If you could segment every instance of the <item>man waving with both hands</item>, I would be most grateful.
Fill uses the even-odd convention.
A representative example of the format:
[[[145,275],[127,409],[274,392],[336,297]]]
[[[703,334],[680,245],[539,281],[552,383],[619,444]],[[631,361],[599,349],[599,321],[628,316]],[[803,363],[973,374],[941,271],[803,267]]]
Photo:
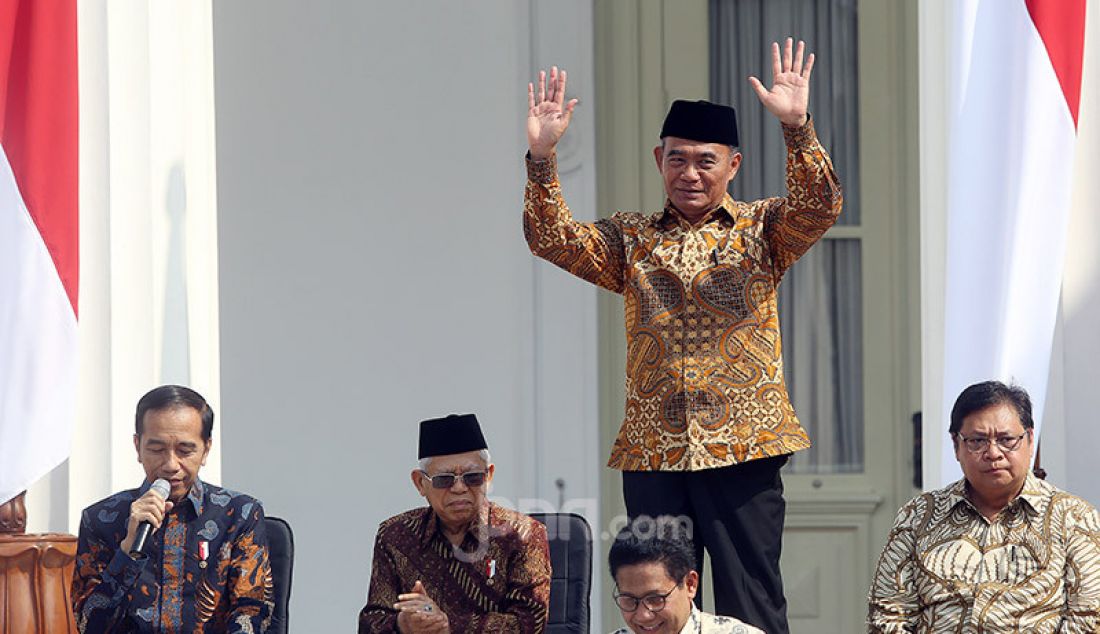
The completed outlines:
[[[675,101],[668,112],[653,154],[665,186],[666,202],[659,213],[620,212],[590,224],[574,220],[564,199],[557,173],[555,148],[568,127],[578,100],[566,98],[566,72],[555,67],[528,86],[528,158],[523,220],[524,235],[532,252],[582,279],[624,296],[627,348],[625,415],[608,464],[622,471],[626,507],[631,518],[675,516],[690,528],[700,562],[703,548],[711,554],[716,613],[737,617],[772,634],[788,632],[779,561],[785,508],[779,471],[792,453],[811,445],[791,406],[783,375],[776,289],[786,270],[834,224],[842,208],[842,192],[828,156],[818,141],[808,110],[809,81],[815,55],[804,56],[805,44],[787,39],[783,47],[773,43],[773,83],[769,89],[753,76],[748,81],[766,109],[779,120],[787,148],[786,196],[747,202],[733,200],[726,191],[742,163],[734,109],[703,101]]]

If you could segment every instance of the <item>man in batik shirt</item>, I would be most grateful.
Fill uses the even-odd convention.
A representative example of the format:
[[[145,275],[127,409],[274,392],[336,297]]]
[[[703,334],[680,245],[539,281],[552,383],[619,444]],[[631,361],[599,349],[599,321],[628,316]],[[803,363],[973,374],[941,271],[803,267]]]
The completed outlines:
[[[675,518],[666,516],[661,518],[636,518],[620,531],[609,552],[609,568],[616,587],[614,598],[629,629],[617,629],[613,634],[745,634],[763,634],[762,630],[742,622],[734,617],[713,615],[701,611],[692,603],[699,589],[699,579],[693,545],[687,534],[688,526]]]
[[[134,444],[147,479],[140,488],[117,493],[83,510],[72,593],[75,616],[80,632],[250,633],[266,631],[273,611],[273,585],[265,537],[263,508],[257,499],[200,481],[198,476],[211,447],[214,412],[202,396],[186,387],[169,385],[156,388],[142,397],[136,407]],[[133,547],[140,523],[148,522],[155,530],[140,551]],[[167,500],[150,486],[157,478],[168,481],[170,488]]]
[[[469,414],[423,421],[420,427],[418,468],[411,472],[412,483],[430,505],[389,518],[380,525],[375,544],[368,600],[359,617],[359,633],[450,633],[483,632],[536,633],[545,629],[550,591],[550,564],[546,527],[530,517],[490,503],[485,496],[495,470],[476,416]]]
[[[675,101],[667,114],[654,155],[668,195],[662,212],[654,214],[623,213],[589,224],[575,221],[565,203],[557,173],[555,147],[567,128],[577,100],[565,101],[566,73],[552,68],[547,88],[545,72],[529,90],[527,181],[522,223],[530,251],[587,281],[624,296],[627,345],[625,415],[608,464],[623,471],[624,500],[629,516],[683,515],[693,519],[698,559],[705,547],[712,559],[716,611],[748,621],[772,634],[787,633],[786,607],[779,567],[785,508],[779,471],[791,453],[811,445],[793,410],[784,383],[776,289],[787,269],[835,224],[843,198],[829,158],[817,139],[807,108],[813,54],[803,62],[804,44],[787,40],[783,52],[773,43],[774,86],[768,90],[754,77],[749,81],[766,109],[779,119],[787,147],[786,196],[748,202],[734,201],[726,191],[742,163],[734,109],[706,102]]]
[[[1100,516],[1092,505],[1035,477],[1029,470],[1034,440],[1030,398],[1022,388],[992,381],[969,386],[958,398],[951,412],[950,432],[964,478],[947,487],[918,496],[901,509],[880,558],[870,589],[868,627],[869,632],[972,632],[1085,633],[1100,632]]]

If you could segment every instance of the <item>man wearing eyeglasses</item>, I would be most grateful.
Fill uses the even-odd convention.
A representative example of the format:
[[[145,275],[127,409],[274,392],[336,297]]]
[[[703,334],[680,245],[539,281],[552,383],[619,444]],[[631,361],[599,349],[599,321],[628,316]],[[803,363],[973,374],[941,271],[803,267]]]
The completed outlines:
[[[689,527],[671,515],[655,518],[636,518],[620,531],[609,552],[610,571],[616,585],[615,600],[629,629],[618,629],[614,634],[756,634],[764,632],[733,617],[712,615],[699,610],[693,602],[699,588],[699,575],[696,570],[695,549],[687,534]]]
[[[418,467],[411,472],[412,484],[429,505],[403,513],[381,523],[376,539],[368,600],[359,617],[359,633],[398,632],[410,634],[441,634],[467,632],[542,632],[546,625],[550,584],[550,564],[546,527],[532,518],[488,502],[487,490],[496,472],[476,416],[469,414],[426,420],[420,424]]]
[[[990,381],[969,386],[958,398],[951,411],[950,434],[965,478],[949,486],[917,497],[901,508],[878,564],[869,595],[868,629],[872,632],[976,631],[981,632],[1100,632],[1100,516],[1090,504],[1035,477],[1029,470],[1034,441],[1030,398],[1022,388]]]

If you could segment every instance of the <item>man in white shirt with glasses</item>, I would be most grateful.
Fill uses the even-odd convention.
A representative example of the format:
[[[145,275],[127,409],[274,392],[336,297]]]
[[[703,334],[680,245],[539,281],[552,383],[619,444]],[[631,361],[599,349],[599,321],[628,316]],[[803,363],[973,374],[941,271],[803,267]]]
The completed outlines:
[[[699,575],[696,569],[695,552],[690,536],[691,524],[673,516],[649,517],[643,516],[634,519],[619,532],[609,552],[610,571],[616,585],[615,600],[628,627],[616,630],[614,634],[763,634],[762,630],[731,617],[713,615],[699,610],[693,602],[699,587]]]

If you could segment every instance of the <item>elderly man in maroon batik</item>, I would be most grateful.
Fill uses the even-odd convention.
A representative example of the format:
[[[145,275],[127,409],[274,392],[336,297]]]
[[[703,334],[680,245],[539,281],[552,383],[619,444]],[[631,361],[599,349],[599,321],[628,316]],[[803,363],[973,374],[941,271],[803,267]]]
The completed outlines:
[[[379,528],[375,544],[368,602],[360,613],[359,632],[445,633],[476,632],[542,632],[546,624],[550,585],[549,552],[546,527],[526,515],[491,504],[485,496],[495,470],[476,416],[468,414],[424,421],[420,425],[419,466],[411,473],[412,483],[430,506],[408,511],[384,521]]]

